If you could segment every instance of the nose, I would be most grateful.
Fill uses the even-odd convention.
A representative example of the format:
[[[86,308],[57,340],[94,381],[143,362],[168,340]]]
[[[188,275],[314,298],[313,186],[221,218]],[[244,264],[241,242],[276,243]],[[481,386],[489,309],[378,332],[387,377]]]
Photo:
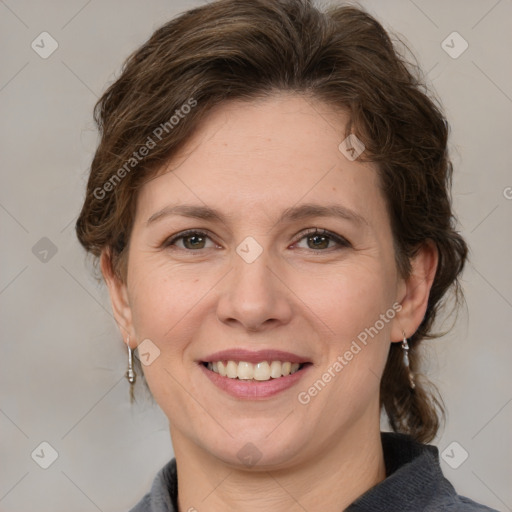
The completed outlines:
[[[236,254],[234,256],[234,268],[224,282],[217,308],[217,316],[220,321],[230,326],[253,332],[263,331],[289,323],[292,317],[291,293],[285,284],[283,277],[277,269],[272,269],[267,255],[268,251],[264,251],[253,263],[248,263]]]

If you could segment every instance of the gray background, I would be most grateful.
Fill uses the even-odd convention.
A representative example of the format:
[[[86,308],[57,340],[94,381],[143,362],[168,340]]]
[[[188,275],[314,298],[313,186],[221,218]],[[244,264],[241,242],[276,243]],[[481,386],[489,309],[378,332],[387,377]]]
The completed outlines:
[[[113,320],[106,288],[96,282],[74,235],[74,223],[84,195],[86,175],[98,137],[92,121],[92,107],[103,90],[119,73],[121,62],[160,25],[176,13],[201,2],[152,0],[69,1],[0,0],[1,63],[0,67],[1,153],[0,221],[2,242],[0,276],[1,340],[0,363],[0,510],[12,512],[41,511],[125,511],[148,490],[154,475],[173,455],[164,414],[147,399],[132,407],[128,400],[125,350]],[[455,168],[454,201],[463,232],[473,251],[463,279],[468,307],[462,311],[455,329],[441,340],[432,343],[428,354],[429,368],[444,397],[449,413],[446,427],[435,442],[443,453],[442,469],[460,493],[506,512],[512,510],[511,461],[512,390],[510,372],[512,357],[512,289],[510,220],[512,215],[511,131],[512,95],[511,78],[512,0],[414,0],[361,1],[388,28],[400,33],[415,54],[443,102],[452,127],[451,148]],[[53,54],[44,60],[30,46],[43,30],[49,32],[59,45]],[[467,50],[455,59],[448,55],[441,43],[455,30],[470,44]],[[38,446],[46,440],[59,454],[48,470],[38,465],[51,462],[51,449]],[[459,50],[461,41],[451,38],[444,44]],[[462,461],[466,451],[470,456],[456,469],[451,468]]]

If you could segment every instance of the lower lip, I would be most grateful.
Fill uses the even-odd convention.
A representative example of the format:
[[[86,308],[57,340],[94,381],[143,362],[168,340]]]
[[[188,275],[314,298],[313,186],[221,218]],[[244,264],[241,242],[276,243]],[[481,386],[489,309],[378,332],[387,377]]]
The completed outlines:
[[[307,365],[293,374],[275,379],[271,379],[267,381],[243,380],[224,377],[217,373],[207,369],[203,364],[198,364],[203,372],[210,380],[214,384],[219,388],[232,396],[237,398],[255,400],[268,398],[276,395],[290,388],[298,382],[307,371],[310,365]]]

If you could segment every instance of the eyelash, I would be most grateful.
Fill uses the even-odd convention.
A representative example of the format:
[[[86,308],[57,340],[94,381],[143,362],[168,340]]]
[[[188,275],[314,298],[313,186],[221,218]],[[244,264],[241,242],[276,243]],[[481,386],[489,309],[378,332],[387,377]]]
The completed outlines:
[[[326,237],[335,242],[340,246],[336,249],[352,247],[349,241],[342,237],[324,229],[315,228],[311,228],[300,234],[292,244],[296,244],[304,238],[317,235]],[[210,235],[204,231],[191,229],[179,233],[165,240],[161,245],[166,248],[171,247],[176,241],[193,235],[197,235],[201,237],[206,237],[211,239]],[[316,250],[314,249],[308,249],[314,252],[328,252],[336,248],[332,248]],[[202,249],[195,250],[178,248],[188,252],[198,252]]]

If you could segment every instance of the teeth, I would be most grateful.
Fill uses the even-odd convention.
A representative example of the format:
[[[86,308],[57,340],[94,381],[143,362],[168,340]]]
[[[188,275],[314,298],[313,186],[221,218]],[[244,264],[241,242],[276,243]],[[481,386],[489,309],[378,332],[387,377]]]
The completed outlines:
[[[270,376],[273,378],[277,378],[281,377],[281,369],[282,365],[281,362],[277,361],[272,361],[270,365]]]
[[[254,366],[251,364],[247,362],[239,362],[238,365],[237,371],[237,375],[238,379],[243,380],[250,380],[254,378]]]
[[[264,381],[269,380],[271,376],[270,370],[270,366],[266,361],[258,363],[254,367],[254,374],[253,378],[256,380],[260,381]]]
[[[236,362],[232,361],[228,361],[226,365],[226,376],[229,378],[237,378],[237,375],[238,365]]]
[[[275,361],[268,362],[264,361],[254,364],[243,361],[238,362],[230,360],[231,361],[220,361],[208,363],[207,368],[212,371],[221,375],[232,379],[266,381],[295,373],[299,370],[301,365],[298,363]]]

